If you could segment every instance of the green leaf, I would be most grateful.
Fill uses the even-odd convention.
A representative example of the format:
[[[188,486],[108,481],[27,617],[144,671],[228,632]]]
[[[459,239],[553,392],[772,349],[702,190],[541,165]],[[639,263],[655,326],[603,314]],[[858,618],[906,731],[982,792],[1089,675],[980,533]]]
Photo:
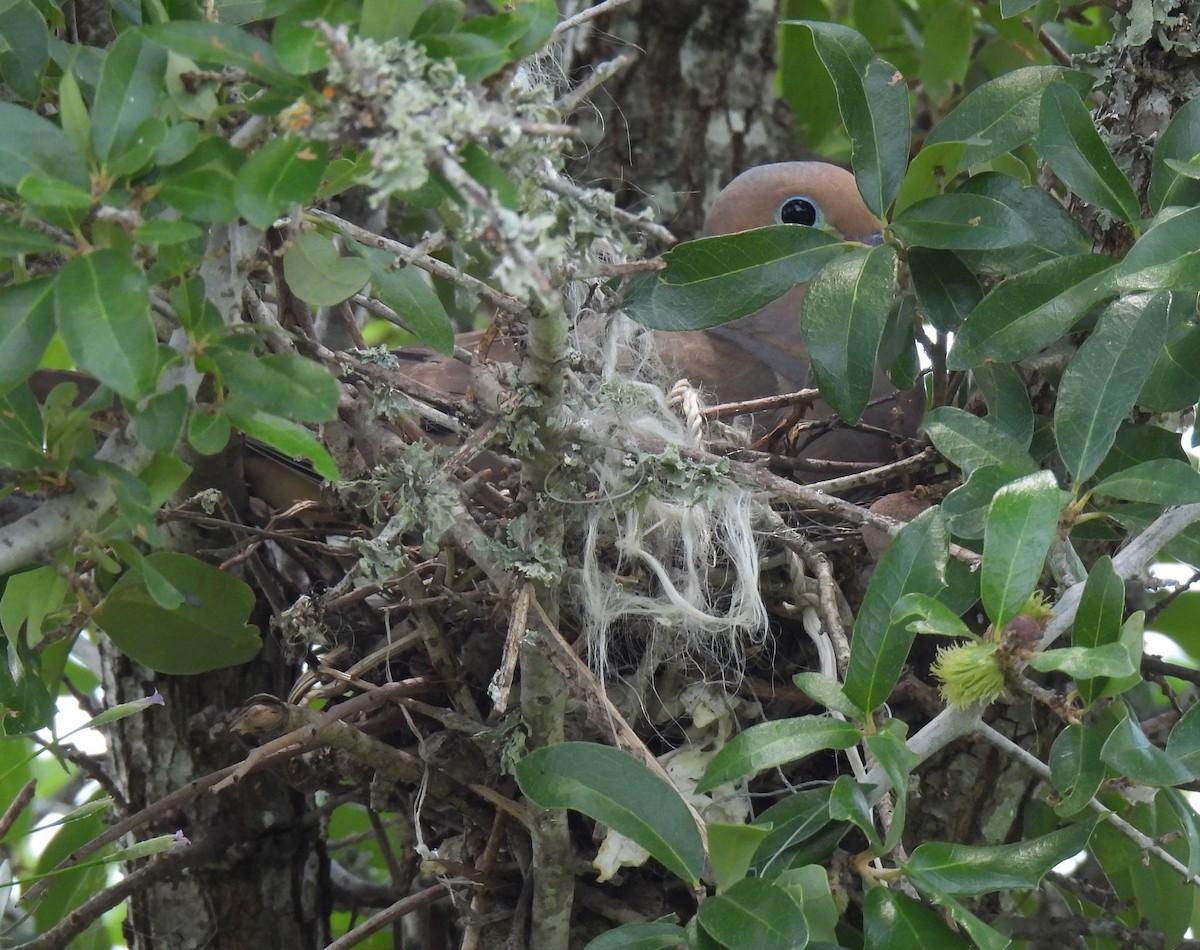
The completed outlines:
[[[1161,213],[1150,227],[1137,241],[1111,275],[1112,287],[1124,292],[1163,290],[1194,291],[1200,290],[1200,254],[1196,254],[1195,235],[1200,227],[1200,206],[1181,211],[1173,208]]]
[[[1166,752],[1152,744],[1131,714],[1127,714],[1109,735],[1101,750],[1101,759],[1119,775],[1135,782],[1155,787],[1175,786],[1192,781],[1193,776],[1190,769]]]
[[[370,268],[373,294],[383,303],[394,311],[418,339],[435,350],[448,355],[453,351],[455,335],[452,320],[422,272],[413,267],[401,266],[388,253],[359,244],[352,244],[353,250],[365,259]]]
[[[719,890],[724,890],[745,877],[751,861],[760,843],[769,832],[769,828],[752,825],[708,822],[706,826],[707,830],[709,862]]]
[[[1155,857],[1148,855],[1134,842],[1109,824],[1103,823],[1097,828],[1090,847],[1123,907],[1130,909],[1118,916],[1127,923],[1163,933],[1163,946],[1177,946],[1190,926],[1195,902],[1195,886]],[[1152,802],[1137,805],[1123,817],[1184,864],[1189,864],[1188,842],[1183,835],[1178,816],[1165,793],[1159,793]]]
[[[839,713],[854,722],[862,722],[865,718],[864,712],[847,699],[840,685],[835,679],[816,672],[806,672],[793,675],[793,683],[808,696],[827,709]]]
[[[0,220],[0,257],[10,257],[37,252],[62,250],[63,246],[54,238],[39,231],[24,227],[14,222]]]
[[[53,300],[54,280],[48,276],[34,278],[23,283],[0,287],[0,350],[5,356],[0,362],[0,392],[7,390],[26,378],[39,364],[55,332]]]
[[[898,599],[891,609],[891,624],[907,624],[908,629],[917,634],[933,635],[962,638],[974,638],[975,634],[971,631],[955,612],[932,596],[921,593],[909,593]]]
[[[1098,255],[1080,255],[1051,260],[1030,270],[1007,279],[990,292],[970,314],[961,327],[947,361],[949,369],[967,370],[986,361],[1012,362],[1031,356],[1059,338],[1089,309],[1112,292],[1103,285],[1100,275],[1114,266],[1111,259]]]
[[[769,829],[769,833],[760,844],[754,856],[754,865],[757,877],[775,877],[781,868],[792,865],[791,855],[828,829],[846,826],[832,823],[829,816],[830,786],[826,786],[795,792],[769,808],[755,820],[755,824]]]
[[[450,60],[468,82],[480,81],[495,73],[514,60],[507,47],[488,37],[470,32],[459,31],[452,33],[422,36],[420,41],[431,58]]]
[[[161,170],[161,182],[159,197],[169,205],[190,218],[200,222],[221,222],[234,220],[238,214],[233,197],[236,174],[244,159],[243,154],[221,138],[204,139],[184,160]]]
[[[941,889],[934,882],[914,873],[911,877],[914,885],[933,900],[941,909],[949,915],[962,931],[965,931],[979,950],[1007,950],[1011,945],[1011,941],[970,912],[965,906],[949,893]]]
[[[363,0],[360,21],[360,32],[363,37],[382,42],[390,39],[405,40],[411,33],[421,11],[421,5],[416,2],[396,2],[396,0]]]
[[[696,330],[716,326],[755,312],[784,294],[793,286],[810,280],[822,267],[851,248],[820,229],[780,225],[735,234],[706,237],[679,245],[663,256],[667,267],[658,276],[631,281],[628,308],[636,321],[655,330]]]
[[[45,430],[41,411],[37,401],[26,385],[19,384],[0,392],[0,467],[20,471],[30,471],[41,467],[46,460],[43,448],[45,441]]]
[[[790,868],[774,879],[776,884],[789,892],[800,906],[808,926],[810,946],[835,945],[839,943],[836,932],[841,916],[839,907],[833,896],[828,873],[821,865],[809,864]]]
[[[704,846],[698,826],[676,789],[626,752],[592,743],[566,742],[536,750],[523,758],[516,764],[515,773],[522,792],[542,808],[569,808],[587,815],[640,845],[674,874],[692,884],[697,883],[704,864]]]
[[[919,876],[919,887],[929,884],[945,893],[956,896],[974,896],[992,892],[1036,888],[1044,876],[1058,864],[1075,855],[1086,846],[1094,823],[1089,821],[1075,824],[1049,834],[1006,845],[990,846],[971,846],[929,841],[919,845],[903,868],[908,873]]]
[[[59,208],[79,210],[89,209],[93,203],[92,196],[88,191],[57,179],[34,176],[28,176],[19,183],[16,193],[28,203],[36,207]]]
[[[230,407],[227,411],[229,420],[246,434],[276,449],[289,457],[302,457],[308,460],[319,475],[328,481],[339,481],[340,477],[336,464],[324,446],[306,429],[289,419],[258,410],[246,410]]]
[[[1188,300],[1186,294],[1172,294],[1169,306],[1168,330],[1166,343],[1159,353],[1150,374],[1137,399],[1137,406],[1156,412],[1174,412],[1186,409],[1194,405],[1200,392],[1200,326],[1195,325],[1193,318],[1195,313],[1194,304]]]
[[[1144,502],[1166,506],[1192,504],[1200,501],[1200,474],[1190,465],[1175,459],[1167,458],[1144,462],[1110,476],[1096,485],[1092,493],[1130,501]]]
[[[42,80],[49,60],[48,31],[47,24],[35,5],[29,0],[10,0],[0,8],[0,80],[21,98],[30,102],[36,101],[42,93]]]
[[[909,270],[922,312],[938,330],[945,333],[955,331],[983,299],[983,291],[975,274],[952,252],[925,248],[912,248],[908,253]]]
[[[158,219],[145,222],[134,231],[134,239],[140,243],[168,245],[189,242],[201,236],[205,233],[192,222],[176,219]]]
[[[613,929],[589,942],[583,950],[668,950],[668,948],[679,948],[685,945],[685,930],[675,924],[664,922],[653,923],[627,924]],[[395,0],[388,0],[390,4]]]
[[[1101,677],[1122,677],[1130,675],[1135,671],[1128,652],[1121,643],[1114,642],[1095,647],[1071,647],[1054,649],[1035,654],[1029,661],[1029,666],[1041,672],[1061,671],[1077,681]]]
[[[62,180],[83,189],[90,188],[89,174],[83,158],[71,140],[60,128],[31,110],[8,102],[0,102],[0,128],[4,128],[4,135],[0,139],[0,185],[15,188],[24,177],[31,176]]]
[[[969,5],[943,4],[927,18],[922,35],[919,78],[927,94],[939,105],[944,103],[963,85],[970,57],[971,45],[974,38],[975,13]]]
[[[1011,435],[986,418],[981,418],[954,407],[937,407],[926,415],[923,428],[939,452],[969,476],[985,466],[1007,466],[1027,473],[1036,470],[1036,465],[1024,446]]]
[[[1193,702],[1172,729],[1166,745],[1166,753],[1184,767],[1190,770],[1194,776],[1200,777],[1200,703]]]
[[[126,398],[136,399],[150,392],[158,370],[158,344],[151,316],[149,287],[144,272],[121,253],[111,250],[101,250],[69,260],[60,272],[54,286],[54,302],[58,329],[72,358],[81,369],[91,374]]]
[[[1087,74],[1056,66],[1032,66],[1011,71],[974,89],[926,138],[925,147],[946,142],[966,142],[969,146],[961,161],[964,167],[979,165],[1032,140],[1037,133],[1042,97],[1047,87],[1056,82],[1064,82],[1084,94],[1091,89],[1094,79]],[[951,174],[957,169],[946,169]]]
[[[1118,429],[1133,407],[1166,337],[1169,294],[1127,296],[1113,302],[1103,311],[1091,336],[1081,345],[1063,374],[1054,415],[1055,433],[1060,455],[1077,482],[1085,481],[1094,473],[1114,443]]]
[[[1194,98],[1177,109],[1167,127],[1160,135],[1154,147],[1151,176],[1147,199],[1154,213],[1169,205],[1191,206],[1200,203],[1200,185],[1175,171],[1171,164],[1172,159],[1190,162],[1200,151],[1200,99]]]
[[[883,769],[895,794],[894,808],[890,824],[883,845],[883,852],[890,852],[899,844],[905,828],[908,781],[910,773],[923,759],[910,750],[906,743],[907,724],[895,719],[889,719],[875,734],[867,736],[865,742],[871,754]]]
[[[125,655],[158,672],[181,675],[198,673],[247,663],[257,655],[261,647],[260,631],[246,622],[254,603],[254,594],[247,585],[230,574],[190,556],[169,552],[159,552],[148,555],[145,563],[169,582],[182,596],[182,604],[176,609],[165,609],[149,594],[143,574],[132,567],[123,575],[93,613],[91,617]]]
[[[875,827],[873,810],[867,797],[865,788],[848,775],[838,775],[831,792],[829,810],[830,817],[834,819],[848,821],[862,832],[867,840],[871,853],[880,855],[884,850],[884,846]]]
[[[134,433],[139,440],[157,453],[169,453],[175,449],[183,433],[189,406],[188,394],[183,386],[176,386],[166,392],[157,393],[150,397],[134,418],[133,425]]]
[[[1034,231],[1021,216],[994,198],[962,192],[935,196],[916,203],[895,217],[891,223],[891,229],[906,246],[953,250],[995,250],[1027,243],[1034,239]]]
[[[891,606],[907,593],[914,592],[935,595],[944,585],[945,567],[948,556],[948,538],[944,522],[936,508],[931,508],[903,527],[878,562],[857,618],[844,690],[847,697],[861,709],[871,712],[886,700],[899,677],[915,635],[902,623],[892,623]]]
[[[973,369],[972,375],[986,402],[988,409],[988,418],[1024,446],[1030,446],[1035,430],[1035,422],[1026,385],[1022,377],[1011,364],[996,362],[987,362]]]
[[[907,86],[903,77],[895,67],[875,55],[869,43],[856,31],[838,24],[809,20],[784,20],[782,26],[797,25],[810,29],[816,51],[834,83],[840,113],[851,142],[852,164],[864,202],[881,219],[895,197],[906,168],[911,134]]]
[[[848,255],[830,263],[815,276],[809,285],[802,307],[801,329],[818,386],[827,402],[842,419],[856,425],[870,401],[874,384],[876,362],[888,315],[895,293],[898,260],[895,249],[884,244],[867,252]]]
[[[1057,531],[1062,496],[1052,472],[1042,471],[1024,477],[1000,489],[993,500],[986,521],[981,579],[981,594],[984,606],[996,629],[1003,630],[1011,619],[1019,613],[1037,586],[1048,551]]]
[[[261,357],[235,351],[214,349],[212,355],[224,381],[239,403],[249,403],[259,410],[301,422],[317,423],[330,421],[335,415],[340,394],[337,382],[324,366],[296,354],[285,353],[271,354]]]
[[[92,144],[96,157],[106,164],[130,147],[140,126],[156,112],[164,91],[167,54],[160,46],[145,41],[139,30],[128,30],[120,34],[106,53],[92,111]]]
[[[888,947],[935,948],[942,950],[957,948],[968,949],[971,945],[949,929],[941,915],[931,908],[897,891],[881,886],[876,886],[867,891],[864,900],[864,934],[866,946],[882,948]]]
[[[1072,642],[1079,647],[1093,648],[1109,645],[1120,646],[1119,641],[1125,601],[1125,589],[1123,581],[1113,568],[1111,557],[1106,555],[1096,560],[1089,572],[1074,623]],[[1078,682],[1077,687],[1084,703],[1090,705],[1102,693],[1105,682]],[[1110,675],[1129,675],[1119,673]]]
[[[802,759],[816,752],[828,749],[842,750],[855,746],[861,737],[857,727],[849,723],[820,716],[807,716],[798,718],[771,721],[754,725],[733,738],[714,755],[695,791],[702,794],[722,785],[750,776],[762,770]]]
[[[318,189],[326,164],[327,145],[293,136],[285,136],[272,140],[249,158],[237,173],[232,196],[239,212],[252,224],[261,228],[267,228],[294,206],[310,201]]]
[[[224,23],[176,20],[143,28],[142,33],[144,37],[203,65],[236,68],[268,84],[280,87],[280,91],[303,94],[305,80],[288,74],[269,45],[264,41],[237,27]]]
[[[697,918],[705,931],[724,946],[765,950],[798,950],[808,943],[808,924],[800,907],[788,891],[772,882],[755,878],[747,878],[738,882],[725,892],[704,901],[697,912]]]
[[[1009,248],[977,252],[967,251],[960,254],[965,264],[979,274],[1014,275],[1054,258],[1089,254],[1092,244],[1090,237],[1057,199],[1040,187],[1024,184],[1014,177],[996,172],[984,172],[973,176],[958,188],[959,193],[981,195],[999,201],[1027,222],[1037,222],[1032,240]]]
[[[1052,785],[1064,796],[1055,808],[1055,813],[1065,818],[1084,810],[1099,790],[1106,776],[1106,768],[1100,757],[1101,750],[1115,723],[1109,718],[1088,725],[1068,724],[1056,738],[1050,752],[1049,761]]]
[[[312,232],[303,232],[295,238],[285,252],[283,258],[284,273],[290,288],[300,299],[315,307],[330,307],[342,302],[360,291],[372,275],[368,264],[359,257],[342,257],[333,241],[329,237]]]
[[[1091,115],[1077,92],[1064,84],[1055,83],[1046,88],[1042,101],[1038,135],[1033,145],[1039,156],[1049,164],[1059,178],[1077,195],[1092,204],[1105,209],[1132,226],[1140,217],[1139,202],[1128,180],[1118,167],[1096,129]]]

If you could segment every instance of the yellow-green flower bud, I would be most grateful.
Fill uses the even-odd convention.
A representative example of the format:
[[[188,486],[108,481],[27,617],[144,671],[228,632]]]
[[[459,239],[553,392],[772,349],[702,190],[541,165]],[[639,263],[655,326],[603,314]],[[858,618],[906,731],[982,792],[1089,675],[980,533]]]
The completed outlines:
[[[995,644],[972,642],[939,649],[936,659],[930,670],[940,682],[940,690],[944,699],[951,704],[961,708],[976,703],[990,703],[1000,695],[1005,685],[1005,674]]]

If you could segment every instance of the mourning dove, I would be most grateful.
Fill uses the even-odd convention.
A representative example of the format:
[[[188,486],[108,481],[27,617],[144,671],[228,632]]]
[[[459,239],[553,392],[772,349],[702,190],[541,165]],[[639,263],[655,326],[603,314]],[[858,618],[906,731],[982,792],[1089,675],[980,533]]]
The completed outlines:
[[[815,383],[800,330],[805,285],[798,285],[756,313],[702,332],[656,332],[657,347],[669,369],[702,388],[719,403],[738,402],[813,387]],[[740,174],[721,191],[706,217],[704,235],[729,234],[774,224],[827,227],[844,240],[880,244],[881,223],[863,202],[852,173],[825,162],[786,162],[754,167]],[[883,372],[877,370],[871,405],[861,421],[879,433],[835,426],[815,426],[796,442],[795,452],[806,457],[838,461],[882,463],[896,459],[896,440],[914,436],[923,412],[924,398],[920,391],[897,392]],[[828,420],[833,413],[819,400],[807,413],[809,419]],[[760,434],[781,416],[777,411],[755,422]]]

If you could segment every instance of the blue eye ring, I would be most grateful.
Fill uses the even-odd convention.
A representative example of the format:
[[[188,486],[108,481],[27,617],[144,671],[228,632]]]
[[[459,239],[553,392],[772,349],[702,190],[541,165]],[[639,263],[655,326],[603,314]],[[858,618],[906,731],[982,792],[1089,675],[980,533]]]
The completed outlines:
[[[821,227],[824,223],[824,217],[819,207],[814,200],[804,195],[795,195],[787,198],[780,205],[776,213],[776,222],[782,224],[792,224],[811,227]]]

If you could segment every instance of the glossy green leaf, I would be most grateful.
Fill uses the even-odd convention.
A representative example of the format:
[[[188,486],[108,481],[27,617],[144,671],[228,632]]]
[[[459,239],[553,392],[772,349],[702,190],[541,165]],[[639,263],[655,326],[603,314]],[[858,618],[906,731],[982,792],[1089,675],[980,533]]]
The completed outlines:
[[[752,313],[781,296],[796,284],[809,281],[828,262],[842,255],[849,247],[821,230],[790,225],[780,225],[736,234],[707,237],[679,245],[663,257],[668,267],[657,278],[649,277],[631,282],[628,309],[636,321],[655,330],[692,330],[709,328]]]
[[[858,33],[848,27],[827,22],[784,20],[783,26],[798,25],[810,29],[817,54],[833,79],[840,113],[852,145],[852,164],[864,202],[881,219],[895,197],[907,165],[910,136],[908,89],[904,78],[894,66],[876,56],[869,43]]]
[[[1074,824],[1049,834],[1011,844],[992,846],[973,846],[934,842],[922,843],[914,851],[903,869],[919,876],[921,882],[931,884],[947,894],[958,896],[974,896],[996,891],[1037,888],[1044,876],[1058,864],[1075,855],[1086,846],[1093,826],[1092,821]]]
[[[62,249],[62,245],[55,238],[41,232],[10,221],[0,221],[0,257],[13,257],[24,254]]]
[[[1093,490],[1095,495],[1108,496],[1124,500],[1151,503],[1165,506],[1190,504],[1200,502],[1200,474],[1190,465],[1175,459],[1167,458],[1144,462],[1110,476],[1097,484]]]
[[[100,250],[67,262],[58,275],[54,289],[54,304],[58,329],[73,359],[79,367],[127,398],[136,399],[149,392],[157,375],[158,345],[150,312],[150,293],[146,277],[142,270],[122,254],[111,250]]]
[[[245,160],[242,153],[220,138],[209,138],[200,142],[186,158],[161,171],[159,198],[188,217],[201,222],[220,222],[233,220],[238,215],[233,196],[237,171]]]
[[[22,99],[32,102],[40,98],[42,81],[49,59],[48,31],[46,23],[36,6],[29,0],[10,0],[0,6],[0,80]]]
[[[829,810],[830,818],[847,821],[859,829],[867,839],[871,852],[875,854],[883,853],[884,845],[875,826],[873,810],[867,796],[865,788],[848,775],[838,775],[831,791]]]
[[[1112,260],[1100,255],[1080,255],[1051,260],[1031,270],[1005,280],[989,293],[969,315],[960,329],[947,360],[950,369],[966,370],[990,360],[1004,362],[1018,361],[1034,354],[1059,338],[1090,308],[1112,292],[1103,285],[1100,275],[1114,266]]]
[[[293,458],[301,457],[307,459],[322,478],[331,481],[338,481],[340,477],[336,464],[327,450],[307,429],[289,419],[256,409],[252,410],[230,407],[227,411],[229,421],[248,435]]]
[[[391,39],[404,40],[410,35],[421,11],[421,5],[415,2],[396,2],[396,0],[363,0],[360,21],[360,32],[362,36],[381,42]]]
[[[79,188],[88,189],[90,185],[89,175],[83,158],[69,137],[60,128],[31,110],[10,102],[0,102],[0,128],[4,128],[4,135],[0,139],[0,185],[15,188],[22,179],[28,176],[62,180]]]
[[[1114,443],[1118,429],[1132,408],[1165,340],[1168,316],[1168,294],[1127,296],[1113,302],[1102,313],[1092,334],[1080,347],[1063,374],[1054,415],[1055,435],[1061,457],[1076,480],[1082,483],[1094,473]]]
[[[324,143],[314,142],[291,135],[274,139],[250,157],[238,172],[234,184],[233,196],[239,212],[256,227],[266,228],[294,206],[312,200],[319,186],[326,164],[327,147]]]
[[[1047,87],[1042,99],[1039,129],[1034,148],[1042,159],[1048,163],[1058,177],[1078,196],[1131,224],[1137,221],[1140,215],[1139,203],[1131,185],[1100,138],[1091,115],[1076,91],[1064,84],[1055,83]]]
[[[221,350],[212,354],[224,382],[238,401],[252,404],[256,409],[301,422],[317,423],[329,421],[335,416],[340,392],[336,381],[325,367],[301,356],[289,353],[271,354],[261,357],[230,350]]]
[[[1127,293],[1159,290],[1200,291],[1200,255],[1196,254],[1195,235],[1200,227],[1200,206],[1182,211],[1171,209],[1162,213],[1155,219],[1152,225],[1138,240],[1111,275],[1113,287]]]
[[[890,888],[877,886],[867,891],[864,898],[864,935],[866,947],[907,947],[925,950],[966,950],[972,945],[948,928],[942,916],[932,908]]]
[[[897,193],[893,213],[897,215],[913,204],[942,193],[947,179],[952,177],[966,147],[965,143],[950,142],[923,148],[910,162]]]
[[[1184,767],[1190,770],[1194,776],[1200,777],[1200,703],[1193,702],[1172,729],[1166,745],[1166,753]]]
[[[837,930],[841,916],[838,904],[833,895],[828,873],[824,867],[814,863],[790,868],[774,879],[775,883],[789,892],[799,905],[808,925],[810,946],[838,945]]]
[[[45,430],[39,404],[26,385],[18,383],[0,392],[0,467],[11,470],[22,471],[34,470],[42,466],[45,460],[43,449],[45,442]]]
[[[188,412],[189,402],[186,390],[181,386],[176,386],[166,392],[157,393],[150,397],[136,415],[133,424],[134,433],[139,440],[157,453],[168,453],[174,451],[183,433]]]
[[[1011,276],[1030,269],[1053,258],[1089,254],[1092,246],[1091,238],[1056,198],[1039,186],[1026,184],[1011,175],[994,172],[984,172],[973,176],[958,188],[959,193],[980,195],[1000,202],[1027,222],[1034,223],[1032,240],[1008,248],[983,251],[962,251],[960,256],[966,265],[977,273]]]
[[[883,245],[866,252],[848,255],[830,263],[815,276],[809,286],[803,303],[801,329],[817,384],[829,405],[848,423],[856,425],[870,401],[874,383],[876,361],[895,291],[897,272],[897,256],[894,247]]]
[[[7,390],[27,377],[39,364],[55,332],[53,296],[54,279],[45,275],[22,283],[0,287],[0,351],[5,355],[0,362],[0,391]]]
[[[1042,471],[1024,477],[1001,488],[997,493],[988,512],[985,529],[983,563],[981,571],[981,596],[988,615],[997,629],[1003,630],[1011,619],[1018,614],[1037,587],[1050,546],[1057,532],[1059,512],[1062,506],[1060,490],[1052,472]]]
[[[907,627],[907,622],[892,623],[891,606],[907,593],[916,592],[934,595],[943,587],[948,550],[948,537],[944,523],[936,508],[931,508],[902,528],[878,562],[857,618],[844,690],[847,697],[864,711],[872,711],[885,701],[898,680],[915,635]]]
[[[1130,675],[1135,671],[1128,652],[1122,644],[1114,642],[1095,647],[1073,647],[1053,649],[1037,654],[1030,658],[1029,666],[1041,672],[1061,671],[1077,681],[1101,677],[1122,677]]]
[[[1022,444],[1029,447],[1033,438],[1035,423],[1027,389],[1024,380],[1011,364],[990,362],[975,368],[972,375],[984,398],[988,408],[988,418]]]
[[[917,634],[935,635],[951,637],[974,638],[975,634],[971,631],[955,612],[934,597],[921,593],[909,593],[898,599],[891,609],[891,624],[906,624],[911,631]]]
[[[1101,759],[1118,774],[1139,783],[1156,787],[1179,785],[1193,780],[1191,770],[1165,751],[1152,744],[1132,715],[1127,715],[1112,731],[1101,749]]]
[[[830,711],[836,712],[855,722],[862,722],[865,718],[864,712],[847,699],[840,685],[835,679],[816,672],[806,672],[793,675],[793,682],[800,690]]]
[[[1047,87],[1056,82],[1065,82],[1083,95],[1092,87],[1094,80],[1087,74],[1056,66],[1032,66],[1008,72],[974,89],[926,138],[926,146],[947,142],[967,142],[969,147],[963,157],[963,167],[975,166],[1012,150],[1033,139],[1037,133],[1042,97]]]
[[[1084,725],[1070,724],[1056,737],[1049,756],[1052,783],[1063,797],[1054,809],[1057,814],[1064,817],[1076,814],[1084,809],[1099,790],[1107,774],[1106,766],[1100,757],[1101,750],[1115,723],[1115,717],[1105,716],[1101,721]]]
[[[1187,294],[1172,294],[1170,299],[1167,338],[1137,399],[1137,406],[1156,412],[1175,412],[1189,408],[1196,403],[1200,388],[1200,328],[1193,320],[1195,309]]]
[[[456,32],[422,37],[420,41],[431,58],[451,60],[468,82],[475,82],[487,78],[514,60],[507,46],[483,35],[458,31]]]
[[[259,651],[261,643],[258,627],[245,623],[255,602],[252,590],[230,574],[188,555],[159,551],[146,557],[146,562],[183,596],[179,609],[164,609],[149,593],[142,573],[132,568],[124,574],[92,614],[94,621],[124,654],[160,673],[191,674],[248,663]]]
[[[129,30],[120,34],[106,54],[92,110],[92,145],[96,157],[106,163],[130,147],[140,126],[156,112],[164,91],[163,81],[167,63],[167,52],[156,44],[144,41],[141,31]]]
[[[1113,568],[1111,557],[1105,554],[1095,562],[1089,572],[1074,624],[1072,642],[1077,646],[1093,648],[1109,645],[1118,645],[1125,602],[1125,589],[1123,581]],[[1101,682],[1082,682],[1076,685],[1085,704],[1091,704],[1103,690],[1105,683]],[[1097,675],[1129,675],[1117,673]]]
[[[930,880],[916,872],[910,872],[910,879],[917,889],[927,896],[967,934],[979,950],[1007,950],[1012,945],[1009,939],[979,919],[949,892],[938,886],[938,882]]]
[[[922,35],[922,55],[919,77],[927,94],[939,105],[946,102],[963,84],[967,71],[972,43],[974,39],[975,14],[971,6],[953,3],[943,5],[932,15],[927,18]]]
[[[798,718],[770,721],[752,726],[726,743],[712,759],[696,789],[698,793],[708,792],[717,787],[752,775],[765,769],[796,761],[826,749],[847,750],[860,740],[859,729],[850,723],[819,716],[806,716]]]
[[[891,230],[905,245],[950,250],[994,250],[1027,243],[1033,239],[1035,233],[1024,219],[1002,203],[990,197],[959,192],[926,199],[906,209],[891,222]]]
[[[768,828],[768,833],[759,846],[753,858],[757,876],[771,877],[790,864],[789,858],[798,849],[832,825],[829,813],[830,786],[826,786],[794,792],[770,807],[755,820],[755,824]]]
[[[342,257],[331,238],[314,232],[305,232],[296,236],[285,252],[283,258],[284,273],[290,288],[300,299],[315,307],[333,306],[346,300],[361,290],[371,276],[369,265],[359,257]]]
[[[670,948],[682,948],[685,944],[685,931],[677,925],[666,922],[627,924],[613,929],[589,942],[583,950],[670,950]]]
[[[883,852],[890,852],[899,844],[906,825],[907,803],[907,793],[910,772],[922,761],[920,756],[910,750],[906,744],[907,724],[895,719],[888,719],[877,732],[866,737],[865,742],[870,753],[883,769],[891,785],[894,796],[893,814],[883,842]]]
[[[912,248],[908,254],[909,270],[922,312],[940,332],[954,332],[985,296],[976,275],[952,252],[925,248]]]
[[[356,244],[353,249],[364,258],[370,267],[372,291],[379,300],[394,311],[421,342],[442,353],[451,354],[454,344],[454,325],[436,293],[429,284],[424,274],[413,267],[398,267],[394,258],[386,252]]]
[[[522,792],[543,808],[567,808],[581,812],[642,846],[647,852],[684,881],[696,883],[704,864],[704,846],[698,826],[676,789],[629,754],[615,748],[584,742],[566,742],[536,750],[523,758],[516,764],[515,773]]]
[[[1177,172],[1170,164],[1171,160],[1191,161],[1200,151],[1200,99],[1193,98],[1178,109],[1154,145],[1151,178],[1147,196],[1152,211],[1157,212],[1169,205],[1191,206],[1200,203],[1200,184]]]
[[[723,893],[703,901],[697,913],[698,920],[705,931],[724,946],[765,950],[798,950],[808,943],[808,926],[801,908],[787,890],[769,881],[748,877],[740,881]]]
[[[706,825],[707,831],[709,863],[719,890],[724,890],[745,877],[753,857],[762,840],[769,832],[769,828],[752,825],[709,822]]]
[[[1105,822],[1096,829],[1090,848],[1121,903],[1130,910],[1120,915],[1129,923],[1163,933],[1165,946],[1178,946],[1191,923],[1195,898],[1195,886],[1155,857],[1148,855],[1134,842]],[[1184,864],[1189,863],[1188,844],[1181,832],[1180,822],[1165,792],[1160,792],[1152,802],[1137,805],[1123,817]]]
[[[1029,472],[1036,470],[1036,465],[1023,445],[989,419],[978,417],[954,407],[938,407],[926,415],[923,428],[939,452],[968,475],[985,466],[1009,466]]]

